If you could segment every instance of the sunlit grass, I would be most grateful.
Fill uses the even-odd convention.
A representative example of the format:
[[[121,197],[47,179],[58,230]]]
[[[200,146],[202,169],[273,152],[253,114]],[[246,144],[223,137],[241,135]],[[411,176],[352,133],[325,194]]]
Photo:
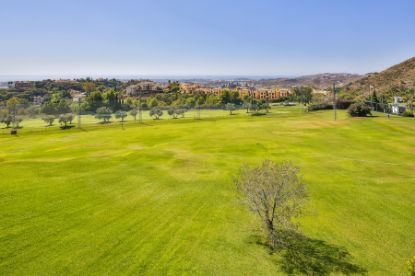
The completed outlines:
[[[353,257],[353,261],[368,270],[369,274],[400,275],[405,273],[405,263],[415,252],[415,222],[412,217],[415,212],[415,180],[413,156],[415,152],[415,121],[410,119],[381,117],[360,119],[349,119],[342,110],[337,121],[333,121],[331,112],[302,113],[298,108],[280,108],[266,116],[250,117],[242,110],[231,116],[224,110],[201,115],[202,120],[194,120],[194,114],[187,113],[185,119],[172,120],[166,113],[160,121],[145,119],[145,124],[134,123],[130,117],[123,131],[116,122],[111,126],[99,125],[94,117],[83,117],[84,129],[60,130],[58,126],[39,131],[45,125],[41,120],[24,122],[18,137],[12,137],[4,131],[0,138],[0,274],[117,274],[175,274],[270,275],[278,273],[277,258],[255,242],[254,236],[261,233],[257,219],[238,201],[232,180],[242,163],[259,164],[263,159],[288,160],[301,167],[303,177],[309,188],[310,200],[300,226],[306,235],[347,249]]]

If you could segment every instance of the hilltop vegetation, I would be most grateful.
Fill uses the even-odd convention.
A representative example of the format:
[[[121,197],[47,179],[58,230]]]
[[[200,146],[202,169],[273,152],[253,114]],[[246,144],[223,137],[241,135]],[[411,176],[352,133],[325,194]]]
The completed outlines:
[[[415,87],[415,57],[393,66],[383,71],[369,74],[347,85],[344,89],[348,92],[357,92],[358,94],[369,95],[370,86],[380,94],[397,95],[404,95],[408,91],[412,91]]]
[[[362,77],[361,75],[354,74],[340,73],[336,74],[330,73],[321,74],[311,75],[289,78],[280,78],[265,80],[260,80],[255,82],[260,86],[274,86],[279,87],[290,88],[300,86],[306,86],[321,90],[324,89],[331,89],[333,83],[338,82],[338,81],[346,84],[354,81]]]

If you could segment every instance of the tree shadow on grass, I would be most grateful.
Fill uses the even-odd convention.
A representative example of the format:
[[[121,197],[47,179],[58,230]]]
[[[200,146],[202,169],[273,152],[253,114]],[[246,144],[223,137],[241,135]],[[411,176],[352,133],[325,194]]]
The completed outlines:
[[[256,237],[256,243],[265,246],[269,249],[271,254],[278,254],[279,257],[277,262],[281,270],[290,275],[297,274],[312,275],[329,275],[333,273],[338,273],[346,275],[354,274],[367,275],[367,270],[360,266],[352,262],[352,257],[348,251],[344,248],[329,244],[324,241],[310,238],[293,231],[285,231],[278,234],[282,237],[283,245],[273,250],[265,243]]]

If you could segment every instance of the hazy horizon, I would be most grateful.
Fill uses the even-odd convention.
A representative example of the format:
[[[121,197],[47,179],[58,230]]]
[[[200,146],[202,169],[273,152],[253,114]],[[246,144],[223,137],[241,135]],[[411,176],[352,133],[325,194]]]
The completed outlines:
[[[17,81],[37,81],[49,79],[56,80],[62,80],[83,79],[87,78],[96,79],[103,78],[112,79],[127,80],[140,79],[163,80],[234,80],[243,79],[256,80],[263,79],[286,78],[293,78],[305,76],[309,75],[283,75],[265,76],[257,75],[259,76],[251,75],[0,75],[0,82]],[[315,74],[350,74],[346,72],[338,73],[334,73],[327,72]]]

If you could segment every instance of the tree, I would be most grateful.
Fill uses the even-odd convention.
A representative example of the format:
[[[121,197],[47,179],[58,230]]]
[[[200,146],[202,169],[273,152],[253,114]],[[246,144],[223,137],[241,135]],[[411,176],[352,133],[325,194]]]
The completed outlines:
[[[56,107],[57,113],[62,114],[66,113],[70,113],[72,111],[67,101],[62,99],[62,100],[59,101],[56,105]]]
[[[238,104],[238,105],[242,103],[242,98],[241,100],[240,95],[238,91],[232,91],[231,94],[231,103]]]
[[[179,117],[179,115],[183,118],[186,111],[185,109],[176,109],[176,113]]]
[[[82,86],[82,88],[85,90],[83,91],[90,92],[91,92],[95,90],[95,83],[91,81],[86,81],[88,82],[84,82]]]
[[[63,129],[68,128],[68,124],[72,124],[73,118],[73,114],[69,114],[71,113],[67,114],[62,114],[59,116],[59,120],[58,120],[61,125]]]
[[[152,108],[157,107],[160,105],[159,100],[158,102],[157,98],[153,97],[154,98],[149,99],[148,104],[148,106]]]
[[[231,93],[229,89],[225,89],[221,91],[220,96],[220,100],[222,104],[226,104],[231,102],[232,98],[232,97]]]
[[[231,103],[228,103],[226,106],[226,110],[229,110],[229,114],[232,115],[234,110],[236,110],[236,108],[235,104]]]
[[[134,121],[136,121],[137,117],[138,111],[137,109],[133,109],[130,111],[130,115],[134,117]]]
[[[43,113],[49,115],[65,114],[71,112],[71,109],[69,105],[66,100],[65,100],[62,99],[57,102],[50,101],[43,104],[41,108],[41,113]]]
[[[363,102],[358,102],[353,104],[348,108],[348,114],[352,117],[365,117],[372,114],[369,106]]]
[[[119,93],[117,93],[114,89],[110,88],[106,90],[105,91],[103,94],[104,104],[109,107],[109,108],[114,110],[120,108],[121,104]]]
[[[252,211],[257,214],[262,221],[268,236],[269,245],[273,248],[283,244],[282,238],[278,234],[285,230],[297,230],[297,225],[292,219],[299,215],[302,206],[306,199],[306,186],[298,176],[299,169],[287,162],[279,163],[275,163],[266,159],[259,167],[251,168],[246,165],[243,166],[239,175],[235,180],[236,187],[240,194],[244,196],[245,201]]]
[[[12,123],[13,119],[13,116],[12,115],[8,113],[5,113],[0,115],[0,122],[6,125],[6,128],[9,128],[11,123]]]
[[[169,115],[173,117],[173,119],[177,119],[177,114],[178,116],[177,109],[173,107],[172,106],[169,110],[168,108],[168,115]]]
[[[55,115],[46,115],[42,117],[42,119],[47,125],[48,126],[52,126],[54,121],[55,121],[56,118]]]
[[[205,96],[204,98],[201,94],[200,96],[196,98],[195,102],[196,106],[200,106],[204,105],[206,101]]]
[[[187,99],[186,97],[185,104],[188,108],[192,108],[196,105],[196,101],[194,97],[188,97]]]
[[[51,102],[47,102],[43,104],[40,111],[45,114],[49,115],[53,115],[58,113],[56,106],[56,105]]]
[[[269,103],[265,102],[263,103],[262,104],[262,108],[266,111],[264,112],[269,113],[269,111],[271,108]]]
[[[21,103],[21,102],[18,98],[14,97],[10,98],[7,102],[7,106],[9,109],[10,110],[14,109],[16,105]]]
[[[23,118],[21,117],[15,117],[14,121],[15,125],[15,128],[21,128],[20,125],[20,124],[23,120]]]
[[[220,99],[219,97],[213,94],[209,94],[209,96],[208,94],[205,101],[205,105],[210,107],[214,107],[220,105],[221,100]]]
[[[173,82],[169,80],[168,79],[167,92],[170,93],[176,93],[180,92],[180,83],[177,81],[173,81]]]
[[[244,95],[242,101],[243,99],[244,106],[246,109],[246,113],[249,113],[249,108],[252,100],[251,96],[248,95]]]
[[[103,121],[102,122],[103,124],[110,123],[110,119],[112,118],[112,112],[109,108],[105,107],[101,107],[97,109],[95,117],[96,118]]]
[[[264,104],[262,102],[255,100],[250,104],[250,110],[252,111],[251,115],[263,115],[259,112],[264,109]]]
[[[122,124],[124,121],[124,120],[127,116],[127,112],[120,110],[116,112],[115,115],[116,118],[121,120]]]
[[[301,103],[305,105],[310,103],[312,99],[312,93],[313,89],[311,87],[301,86],[299,87],[295,87],[293,88],[293,92],[295,99],[296,100]]]
[[[162,115],[163,115],[163,111],[160,109],[156,107],[153,107],[150,111],[150,115],[152,118],[153,116],[155,120],[159,120]]]
[[[90,92],[87,96],[85,100],[86,100],[86,103],[88,103],[88,107],[91,111],[95,111],[99,108],[103,106],[104,99],[102,93],[99,91],[93,91],[95,92]]]

